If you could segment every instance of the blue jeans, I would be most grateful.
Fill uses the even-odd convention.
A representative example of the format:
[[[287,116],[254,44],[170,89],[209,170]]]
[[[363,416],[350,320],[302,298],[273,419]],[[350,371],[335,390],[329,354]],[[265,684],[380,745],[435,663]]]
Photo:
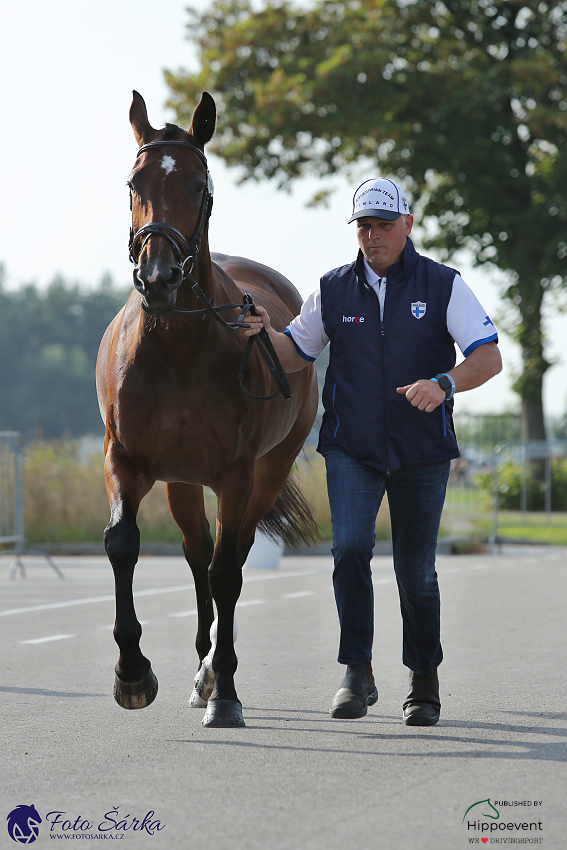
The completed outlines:
[[[435,562],[437,537],[450,467],[450,461],[430,465],[400,469],[387,476],[351,458],[338,449],[326,454],[327,484],[333,530],[333,548],[334,564],[333,583],[341,630],[338,661],[343,664],[360,664],[371,660],[374,625],[374,601],[370,562],[375,541],[375,522],[383,495],[387,491],[391,520],[394,567],[399,593],[403,625],[403,664],[420,675],[425,675],[437,668],[443,658],[440,640],[440,601]]]

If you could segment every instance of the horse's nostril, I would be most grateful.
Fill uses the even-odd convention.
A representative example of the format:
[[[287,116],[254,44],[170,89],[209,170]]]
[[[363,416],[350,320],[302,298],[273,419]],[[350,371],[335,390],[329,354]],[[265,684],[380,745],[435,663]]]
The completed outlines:
[[[182,274],[181,269],[177,266],[172,266],[170,272],[169,279],[168,277],[167,284],[168,288],[176,288],[180,285],[182,278]]]
[[[134,286],[139,292],[144,293],[147,291],[147,287],[146,282],[142,276],[140,276],[140,269],[136,266],[133,271],[133,282]]]

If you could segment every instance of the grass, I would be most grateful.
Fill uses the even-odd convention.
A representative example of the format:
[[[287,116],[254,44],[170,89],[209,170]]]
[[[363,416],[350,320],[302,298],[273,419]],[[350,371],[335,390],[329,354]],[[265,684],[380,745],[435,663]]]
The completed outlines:
[[[78,458],[77,444],[70,441],[40,442],[26,450],[25,482],[26,537],[29,543],[88,543],[101,541],[109,516],[109,506],[105,488],[103,468],[104,462],[102,454],[93,455],[83,462]],[[322,540],[332,540],[331,521],[326,489],[324,459],[313,451],[309,457],[301,457],[296,466],[295,474],[321,532]],[[158,481],[139,507],[138,522],[143,542],[181,542],[181,533],[170,514],[165,493],[165,484]],[[376,536],[379,541],[391,538],[388,507],[386,498],[377,517]],[[205,489],[206,512],[214,535],[216,509],[216,496],[209,490]]]
[[[104,479],[102,454],[93,456],[82,462],[77,458],[77,445],[67,442],[38,443],[26,451],[25,486],[26,537],[29,543],[75,543],[100,541],[109,518],[109,508]],[[181,542],[181,533],[171,517],[167,504],[164,484],[159,482],[142,502],[138,518],[138,523],[144,540],[150,542]]]
[[[513,540],[532,543],[538,543],[552,545],[567,545],[567,513],[552,513],[549,519],[546,514],[529,512],[524,514],[520,512],[503,511],[499,512],[498,537]]]
[[[528,526],[498,526],[498,538],[510,541],[526,543],[536,543],[559,546],[567,546],[567,527],[563,528],[539,528]]]
[[[296,465],[296,474],[299,485],[311,508],[314,517],[320,529],[322,540],[332,540],[332,531],[330,510],[328,502],[326,483],[325,463],[323,457],[312,450],[306,456],[301,456]],[[375,529],[376,541],[391,540],[390,519],[387,498],[384,498],[378,514]]]
[[[104,481],[102,453],[83,461],[79,459],[76,444],[68,441],[35,444],[26,451],[26,536],[29,543],[65,543],[100,542],[110,515]],[[449,487],[439,536],[449,536],[472,542],[486,540],[494,530],[489,500],[473,488]],[[525,520],[521,512],[500,512],[499,536],[508,539],[567,546],[567,514],[552,514],[551,524],[543,514],[527,514]],[[331,520],[326,489],[324,459],[313,450],[308,455],[300,458],[296,466],[296,477],[321,531],[322,540],[332,540]],[[138,521],[143,542],[181,542],[181,533],[170,515],[163,482],[158,482],[141,504]],[[376,540],[391,539],[388,503],[384,498],[376,523]],[[216,498],[210,490],[205,490],[206,512],[214,534],[216,507]]]

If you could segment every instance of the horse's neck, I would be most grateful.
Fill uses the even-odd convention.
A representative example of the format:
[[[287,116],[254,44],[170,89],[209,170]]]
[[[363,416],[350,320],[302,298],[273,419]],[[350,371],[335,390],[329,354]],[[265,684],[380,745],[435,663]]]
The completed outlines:
[[[218,268],[214,271],[209,249],[207,235],[206,234],[192,275],[202,293],[204,294],[207,300],[217,306],[223,303],[240,303],[241,295],[235,284],[224,274],[219,275]],[[205,305],[193,291],[190,282],[185,279],[178,292],[177,309],[184,310],[202,309]]]
[[[209,301],[214,300],[215,307],[225,303],[241,304],[242,300],[242,294],[232,279],[220,268],[212,263],[207,240],[205,240],[202,250],[199,255],[194,275],[201,289]],[[202,302],[199,306],[203,306]]]

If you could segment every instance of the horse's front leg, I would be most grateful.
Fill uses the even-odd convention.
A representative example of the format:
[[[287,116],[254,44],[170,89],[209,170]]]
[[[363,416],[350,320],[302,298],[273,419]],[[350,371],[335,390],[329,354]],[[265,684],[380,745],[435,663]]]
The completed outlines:
[[[119,705],[127,709],[139,709],[151,704],[157,695],[158,685],[149,660],[142,655],[139,645],[142,629],[135,612],[133,597],[133,579],[135,566],[139,556],[140,536],[136,521],[136,517],[140,502],[151,486],[133,468],[123,450],[111,443],[107,451],[105,461],[105,476],[111,511],[110,521],[104,532],[105,548],[114,572],[116,609],[114,636],[120,650],[119,660],[115,668],[114,697]]]
[[[203,722],[203,726],[228,727],[241,727],[245,725],[241,705],[234,686],[234,676],[237,666],[237,658],[234,647],[234,611],[242,586],[242,558],[240,536],[245,513],[250,497],[252,486],[253,460],[231,466],[224,474],[218,491],[217,536],[213,559],[209,568],[209,582],[217,610],[217,637],[212,662],[215,679],[215,686],[209,699]]]

